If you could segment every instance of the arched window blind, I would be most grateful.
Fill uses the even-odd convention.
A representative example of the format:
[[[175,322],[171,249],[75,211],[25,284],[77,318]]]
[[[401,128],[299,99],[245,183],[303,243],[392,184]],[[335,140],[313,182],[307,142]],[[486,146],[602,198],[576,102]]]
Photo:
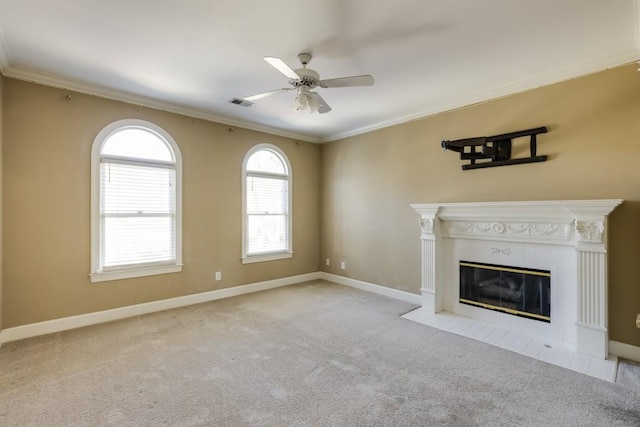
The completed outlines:
[[[97,281],[181,271],[180,231],[180,177],[181,165],[179,152],[175,143],[168,134],[151,123],[139,121],[126,120],[107,126],[95,140],[92,167],[94,186],[92,190],[93,213],[92,228],[93,233],[92,280]]]
[[[245,158],[243,169],[243,235],[243,262],[253,262],[292,257],[291,238],[291,172],[287,157],[281,150],[274,146],[267,144],[260,144],[249,151]]]

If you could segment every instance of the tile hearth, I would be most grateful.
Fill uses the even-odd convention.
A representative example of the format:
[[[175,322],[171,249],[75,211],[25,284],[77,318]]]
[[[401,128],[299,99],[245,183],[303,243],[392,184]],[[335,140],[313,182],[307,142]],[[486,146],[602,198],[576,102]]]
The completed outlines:
[[[615,381],[617,369],[617,358],[609,354],[607,295],[608,291],[607,259],[608,215],[624,200],[618,199],[592,200],[429,203],[411,204],[419,216],[422,261],[421,308],[402,317],[468,337],[604,380]],[[514,316],[513,309],[491,310],[481,304],[471,304],[461,290],[463,281],[462,266],[467,263],[504,267],[513,273],[513,268],[546,272],[550,278],[549,311],[543,320]],[[501,296],[503,288],[510,298],[516,298],[517,283],[505,282],[512,294],[501,283],[498,288]]]
[[[616,378],[618,362],[617,357],[611,356],[605,360],[588,356],[576,352],[576,345],[532,334],[507,329],[485,321],[468,318],[454,313],[442,312],[431,314],[421,307],[402,316],[403,318],[492,345],[511,351],[548,363],[606,381],[615,382]]]

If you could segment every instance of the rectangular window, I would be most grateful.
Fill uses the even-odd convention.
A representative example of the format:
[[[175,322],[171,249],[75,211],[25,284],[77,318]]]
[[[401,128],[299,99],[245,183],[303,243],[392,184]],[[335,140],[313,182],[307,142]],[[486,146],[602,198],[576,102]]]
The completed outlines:
[[[246,200],[247,212],[247,255],[252,255],[277,252],[284,252],[288,250],[289,241],[288,230],[288,221],[289,210],[288,203],[289,197],[288,193],[289,183],[287,178],[256,176],[247,176]]]
[[[126,161],[120,162],[110,159],[100,163],[101,182],[100,197],[100,264],[104,271],[132,266],[167,264],[176,263],[176,170],[172,167],[142,165]]]

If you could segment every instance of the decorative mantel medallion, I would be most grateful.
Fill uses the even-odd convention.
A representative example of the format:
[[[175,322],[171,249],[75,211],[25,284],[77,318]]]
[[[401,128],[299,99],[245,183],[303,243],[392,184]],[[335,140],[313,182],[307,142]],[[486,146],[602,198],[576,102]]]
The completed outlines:
[[[422,230],[423,233],[429,234],[433,234],[434,232],[434,219],[432,218],[420,218],[420,226]]]
[[[605,228],[603,221],[576,221],[576,230],[578,234],[578,240],[586,242],[601,243],[603,235]]]

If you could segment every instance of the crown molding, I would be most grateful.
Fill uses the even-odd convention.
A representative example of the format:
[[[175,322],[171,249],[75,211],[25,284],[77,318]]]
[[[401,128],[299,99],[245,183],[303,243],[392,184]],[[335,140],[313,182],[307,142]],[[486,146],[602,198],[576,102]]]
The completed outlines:
[[[373,124],[346,132],[332,135],[321,140],[321,142],[329,142],[363,134],[420,119],[437,114],[500,98],[568,80],[592,74],[612,68],[629,64],[640,60],[640,32],[636,39],[636,48],[607,57],[552,71],[534,78],[513,82],[486,90],[480,91],[418,112]],[[636,21],[636,27],[640,19],[640,12]],[[636,4],[640,4],[640,0],[636,0]]]
[[[549,72],[531,79],[518,81],[481,91],[414,113],[375,123],[370,125],[320,138],[297,132],[292,132],[269,126],[221,116],[204,111],[118,90],[106,88],[21,67],[11,65],[10,56],[0,27],[0,71],[4,76],[17,79],[133,104],[187,116],[273,135],[314,143],[326,143],[367,133],[425,118],[437,114],[500,98],[587,75],[640,61],[640,0],[636,0],[636,45],[633,49],[573,66]]]
[[[196,118],[231,126],[240,127],[246,129],[313,143],[320,143],[322,140],[300,133],[287,131],[246,121],[233,119],[192,108],[181,106],[173,103],[160,101],[156,99],[119,90],[89,84],[73,79],[65,78],[42,72],[22,67],[9,65],[2,68],[2,74],[7,77],[53,87],[77,92],[108,99],[125,102],[132,104]]]

